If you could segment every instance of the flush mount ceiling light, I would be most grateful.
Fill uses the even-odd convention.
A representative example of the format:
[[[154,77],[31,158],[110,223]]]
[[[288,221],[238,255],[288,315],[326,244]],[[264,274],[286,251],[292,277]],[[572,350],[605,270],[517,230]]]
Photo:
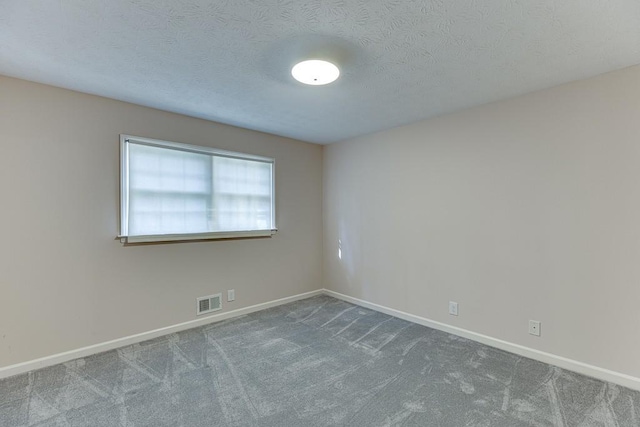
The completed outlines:
[[[297,80],[302,83],[310,85],[325,85],[333,82],[339,77],[340,71],[337,66],[332,63],[327,61],[314,59],[315,60],[306,60],[299,63],[294,66],[291,71],[292,76]]]

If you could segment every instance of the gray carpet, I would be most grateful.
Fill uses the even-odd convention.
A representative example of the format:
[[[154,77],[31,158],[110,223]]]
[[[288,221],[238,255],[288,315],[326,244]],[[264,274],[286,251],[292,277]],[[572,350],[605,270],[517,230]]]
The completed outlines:
[[[640,426],[640,393],[611,384],[605,383],[330,298],[321,296],[138,344],[0,381],[0,426],[279,426],[511,426]]]

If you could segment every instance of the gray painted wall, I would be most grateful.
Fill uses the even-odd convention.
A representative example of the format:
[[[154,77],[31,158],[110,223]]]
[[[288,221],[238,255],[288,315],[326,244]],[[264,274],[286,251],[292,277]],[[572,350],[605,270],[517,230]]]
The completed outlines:
[[[620,71],[328,146],[324,150],[324,285],[335,291],[507,341],[634,376],[640,376],[640,343],[638,339],[640,280],[640,66]],[[536,338],[527,333],[528,319],[542,321],[542,337]],[[448,316],[449,300],[459,302],[459,317]],[[337,257],[340,242],[342,258]]]

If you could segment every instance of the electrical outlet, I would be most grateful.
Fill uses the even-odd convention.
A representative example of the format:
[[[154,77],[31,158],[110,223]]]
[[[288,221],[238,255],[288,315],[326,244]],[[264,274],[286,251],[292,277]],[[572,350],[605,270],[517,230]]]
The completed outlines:
[[[458,316],[458,303],[456,302],[450,301],[449,304],[449,314],[451,315]]]
[[[529,334],[536,336],[540,336],[541,334],[541,321],[529,320]]]
[[[235,290],[233,289],[227,291],[227,301],[230,302],[235,300]]]

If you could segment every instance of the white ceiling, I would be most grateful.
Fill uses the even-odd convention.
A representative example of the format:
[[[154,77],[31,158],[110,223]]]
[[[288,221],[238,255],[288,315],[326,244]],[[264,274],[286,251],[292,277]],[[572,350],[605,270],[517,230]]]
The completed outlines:
[[[0,74],[31,80],[316,143],[328,143],[360,135],[640,63],[640,0],[327,0],[305,1],[295,0],[0,0]],[[291,79],[290,68],[296,61],[321,56],[339,63],[343,76],[330,86],[307,87]]]

